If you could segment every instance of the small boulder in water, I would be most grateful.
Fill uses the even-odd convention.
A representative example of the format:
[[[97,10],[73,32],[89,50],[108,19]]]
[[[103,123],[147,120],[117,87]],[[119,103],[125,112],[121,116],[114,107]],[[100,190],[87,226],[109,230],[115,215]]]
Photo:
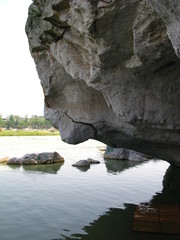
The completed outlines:
[[[19,158],[14,157],[9,159],[7,163],[7,164],[24,165],[29,165],[46,164],[51,164],[55,163],[64,162],[64,158],[60,156],[57,152],[44,152],[36,154],[38,153],[25,154],[23,157]]]
[[[89,167],[90,165],[90,163],[86,160],[79,160],[79,161],[73,164],[72,166],[77,167]]]
[[[91,158],[86,159],[88,160],[80,160],[72,165],[72,166],[77,167],[90,167],[90,164],[99,164],[100,162]]]

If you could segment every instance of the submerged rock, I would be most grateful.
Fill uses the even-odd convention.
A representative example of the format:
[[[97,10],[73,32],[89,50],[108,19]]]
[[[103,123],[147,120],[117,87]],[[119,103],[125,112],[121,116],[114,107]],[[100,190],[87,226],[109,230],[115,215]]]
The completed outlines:
[[[9,159],[7,163],[7,164],[22,165],[29,165],[46,164],[51,164],[55,163],[64,162],[64,158],[60,156],[57,152],[43,152],[41,153],[35,153],[27,154],[20,158],[15,158],[17,157],[11,158]]]
[[[156,158],[164,159],[180,166],[180,58],[180,1],[158,0],[127,0],[123,1],[117,0],[106,1],[96,0],[71,0],[48,0],[44,1],[36,0],[30,5],[26,28],[31,54],[34,59],[45,97],[45,117],[60,131],[62,140],[68,143],[76,144],[91,138],[101,141],[110,146],[130,149],[150,155]]]
[[[135,152],[135,151],[122,148],[114,148],[107,146],[106,151],[104,155],[104,158],[107,159],[125,160],[136,161],[146,161],[150,159],[151,157],[147,155],[137,152]]]

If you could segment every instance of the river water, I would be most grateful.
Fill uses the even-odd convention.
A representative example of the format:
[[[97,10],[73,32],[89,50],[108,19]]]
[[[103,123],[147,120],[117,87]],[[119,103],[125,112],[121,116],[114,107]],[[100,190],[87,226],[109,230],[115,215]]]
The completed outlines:
[[[104,160],[103,156],[105,145],[99,142],[93,140],[74,146],[63,143],[60,138],[54,137],[0,137],[0,158],[7,156],[11,157],[15,156],[19,157],[27,153],[47,151],[56,151],[65,158],[64,164],[13,167],[2,164],[0,166],[0,240],[69,240],[79,239],[100,240],[116,240],[153,239],[150,233],[142,236],[132,232],[134,206],[137,204],[153,201],[167,201],[167,195],[163,193],[162,180],[169,166],[167,162],[160,160],[152,160],[142,163],[134,163],[127,161]],[[99,165],[91,165],[89,169],[79,169],[72,166],[77,160],[91,158],[101,161]],[[162,239],[176,239],[170,237]],[[175,201],[171,199],[168,201]]]

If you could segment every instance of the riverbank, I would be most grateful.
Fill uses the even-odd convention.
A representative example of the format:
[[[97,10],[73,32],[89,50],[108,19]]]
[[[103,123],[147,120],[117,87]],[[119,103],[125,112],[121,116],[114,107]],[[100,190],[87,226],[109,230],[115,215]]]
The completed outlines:
[[[57,130],[53,130],[53,131],[45,129],[32,129],[28,130],[22,129],[23,130],[19,129],[12,129],[10,130],[1,130],[0,133],[0,137],[3,136],[57,136],[59,135],[59,131]]]
[[[7,162],[9,159],[9,157],[2,157],[4,158],[0,158],[0,164],[2,164],[7,163]]]

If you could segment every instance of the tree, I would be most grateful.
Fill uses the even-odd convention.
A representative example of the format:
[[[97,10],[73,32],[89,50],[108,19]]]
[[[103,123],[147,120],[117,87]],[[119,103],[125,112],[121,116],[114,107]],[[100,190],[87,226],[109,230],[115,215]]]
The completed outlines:
[[[7,129],[14,128],[15,128],[15,123],[14,116],[11,114],[6,122],[6,127]]]
[[[23,129],[29,127],[33,129],[48,129],[52,127],[51,123],[42,116],[39,116],[35,115],[30,118],[27,117],[27,115],[23,118],[17,115],[11,115],[5,119],[2,118],[2,115],[0,115],[0,128],[5,127],[8,129],[12,128],[17,129]]]
[[[6,122],[2,117],[2,115],[0,115],[0,127],[3,128],[6,126]]]

